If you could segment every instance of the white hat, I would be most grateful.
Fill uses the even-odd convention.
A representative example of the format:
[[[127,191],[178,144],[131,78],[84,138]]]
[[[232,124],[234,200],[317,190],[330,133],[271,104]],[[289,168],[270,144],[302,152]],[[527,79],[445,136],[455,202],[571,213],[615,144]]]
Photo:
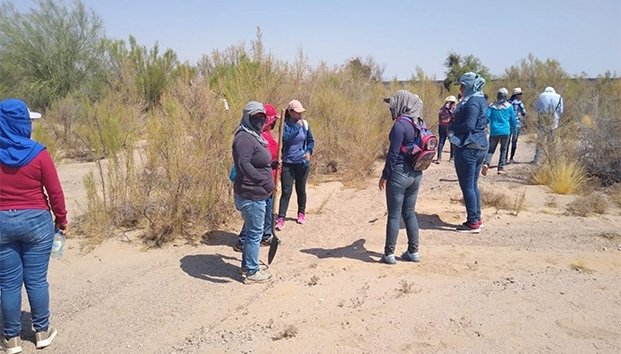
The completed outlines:
[[[457,101],[456,97],[452,95],[449,96],[445,98],[445,102],[452,102],[456,103]]]
[[[512,93],[513,95],[522,94],[522,89],[519,87],[515,87],[517,88],[514,88]]]

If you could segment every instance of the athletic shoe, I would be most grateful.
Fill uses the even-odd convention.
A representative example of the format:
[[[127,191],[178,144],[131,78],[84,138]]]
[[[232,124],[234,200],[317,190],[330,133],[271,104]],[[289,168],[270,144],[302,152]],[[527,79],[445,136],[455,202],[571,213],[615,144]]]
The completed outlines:
[[[7,339],[8,338],[3,338],[2,341],[2,346],[5,350],[7,354],[15,354],[20,353],[22,352],[22,348],[21,346],[22,342],[20,337],[19,336],[15,336]]]
[[[269,271],[265,270],[258,270],[258,271],[251,275],[246,275],[244,279],[244,283],[249,284],[260,283],[268,281],[271,279],[272,275]]]
[[[383,255],[380,260],[380,262],[391,265],[393,265],[397,263],[394,254],[390,254],[392,255]]]
[[[236,244],[233,247],[234,251],[239,252],[243,252],[243,244],[238,240]]]
[[[297,222],[299,224],[304,224],[306,222],[305,218],[305,214],[303,213],[298,213]]]
[[[420,257],[418,252],[411,253],[406,250],[401,256],[401,259],[405,261],[414,262],[420,262]]]
[[[435,160],[434,163],[436,164],[440,164],[440,160]]]
[[[447,161],[450,163],[454,162],[453,161],[453,158],[451,158]]]
[[[489,168],[489,165],[485,164],[482,167],[481,174],[484,176],[486,176]]]
[[[275,227],[276,230],[281,231],[284,227],[285,222],[285,218],[283,217],[278,217]]]
[[[264,235],[263,238],[260,243],[261,243],[261,245],[267,246],[271,245],[271,244],[273,240],[273,236],[271,235]]]
[[[497,173],[500,175],[502,175],[506,173],[504,170],[505,169],[498,169]]]
[[[464,223],[456,227],[456,231],[463,233],[480,233],[481,229],[480,228],[480,224],[472,224]]]
[[[509,164],[515,164],[516,162],[515,163],[514,159],[510,159],[509,162]]]
[[[479,228],[483,229],[481,228],[483,228],[483,223],[482,219],[479,219],[478,222]]]
[[[36,348],[39,349],[45,348],[51,344],[57,334],[57,330],[53,327],[49,326],[47,330],[48,331],[44,331],[36,332],[35,336],[36,344]]]

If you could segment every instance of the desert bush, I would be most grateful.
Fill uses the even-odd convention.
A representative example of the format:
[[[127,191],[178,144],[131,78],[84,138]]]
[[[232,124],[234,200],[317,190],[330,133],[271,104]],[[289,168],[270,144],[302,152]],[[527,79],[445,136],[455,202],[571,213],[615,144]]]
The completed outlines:
[[[512,210],[515,206],[515,201],[510,198],[507,194],[489,189],[480,187],[480,191],[481,203],[482,207],[493,207],[499,210]]]
[[[42,109],[49,106],[54,100],[62,98],[73,92],[79,92],[95,99],[103,89],[101,63],[103,28],[101,21],[93,12],[88,11],[79,0],[75,1],[69,6],[64,6],[56,1],[48,0],[36,0],[36,7],[26,13],[21,13],[9,2],[4,2],[0,7],[0,88],[6,91],[0,94],[25,99],[31,107]]]
[[[579,192],[587,177],[584,168],[576,161],[570,161],[566,158],[560,157],[557,159],[548,160],[535,171],[532,176],[532,180],[535,184],[544,185],[550,188],[554,193],[563,194],[570,194]]]
[[[597,192],[593,192],[587,196],[579,197],[575,199],[575,200],[568,204],[567,209],[568,213],[572,215],[585,216],[592,214],[604,214],[609,209],[610,204],[607,198],[603,193]]]

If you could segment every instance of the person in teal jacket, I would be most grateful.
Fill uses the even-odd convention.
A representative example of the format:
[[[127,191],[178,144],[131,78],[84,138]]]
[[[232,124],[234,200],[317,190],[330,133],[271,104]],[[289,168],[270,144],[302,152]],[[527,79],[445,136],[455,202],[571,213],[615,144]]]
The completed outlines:
[[[487,174],[492,157],[497,147],[500,143],[500,152],[498,168],[498,174],[503,174],[510,133],[515,129],[516,123],[516,114],[512,104],[507,101],[508,95],[508,90],[503,87],[497,91],[496,101],[488,107],[486,115],[488,119],[490,136],[489,137],[489,146],[486,158],[482,167],[481,174],[485,176]]]

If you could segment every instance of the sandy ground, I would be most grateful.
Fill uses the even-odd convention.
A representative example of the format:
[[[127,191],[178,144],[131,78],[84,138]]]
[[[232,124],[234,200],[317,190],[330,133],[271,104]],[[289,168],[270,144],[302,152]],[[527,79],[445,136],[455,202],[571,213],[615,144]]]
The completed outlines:
[[[554,196],[544,188],[525,184],[529,164],[508,165],[508,174],[500,177],[493,168],[481,182],[482,187],[504,192],[513,199],[525,192],[525,207],[518,215],[490,208],[484,210],[485,227],[480,235],[463,235],[450,230],[465,219],[463,206],[451,200],[460,196],[452,163],[445,161],[426,170],[417,206],[420,227],[422,263],[399,262],[395,267],[377,263],[383,249],[386,216],[384,194],[378,191],[376,177],[367,181],[365,189],[345,189],[340,183],[332,182],[309,187],[308,223],[302,226],[290,221],[279,235],[283,241],[271,270],[276,279],[266,284],[244,285],[238,272],[241,254],[232,250],[239,224],[217,232],[198,246],[171,245],[162,249],[144,251],[142,245],[120,237],[110,240],[86,254],[80,252],[79,242],[71,239],[63,260],[51,260],[50,273],[52,323],[59,328],[59,336],[44,353],[467,353],[621,353],[621,210],[613,209],[603,216],[582,218],[564,215],[566,205],[574,196]],[[81,177],[91,168],[91,164],[67,164],[58,168],[74,216],[85,203]],[[31,330],[24,334],[24,353],[35,353]],[[522,145],[517,161],[529,161],[532,156],[532,146]],[[397,253],[406,248],[405,229],[401,230]],[[262,247],[261,257],[265,261],[268,251]],[[293,197],[290,216],[297,206]]]

